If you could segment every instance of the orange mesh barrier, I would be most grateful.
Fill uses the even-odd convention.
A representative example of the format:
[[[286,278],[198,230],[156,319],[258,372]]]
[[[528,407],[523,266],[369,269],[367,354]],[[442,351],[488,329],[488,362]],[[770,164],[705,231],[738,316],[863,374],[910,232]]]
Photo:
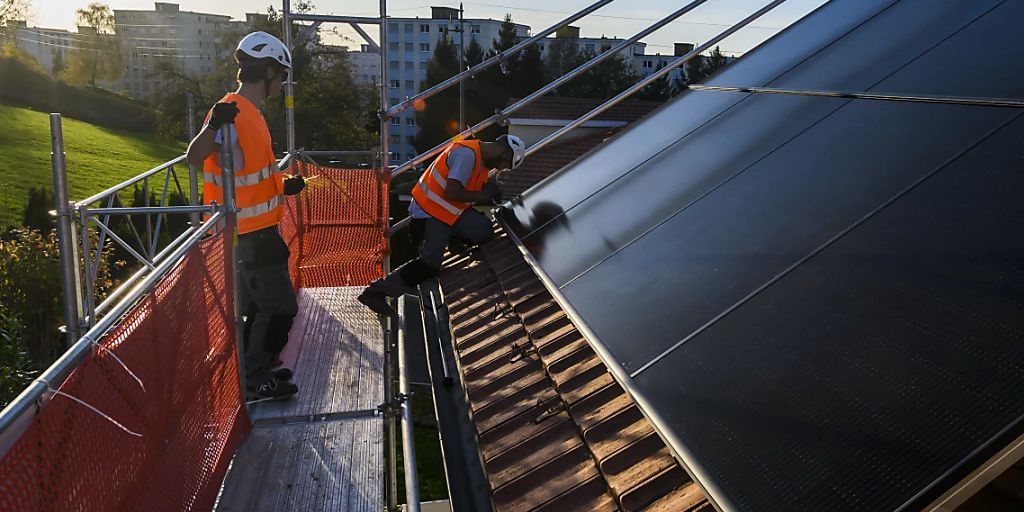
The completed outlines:
[[[369,169],[334,169],[299,163],[290,170],[308,177],[316,176],[299,195],[287,198],[281,232],[292,253],[290,264],[292,278],[297,288],[341,286],[362,286],[383,275],[383,262],[388,253],[386,233],[388,214],[387,178],[380,171]]]
[[[104,350],[94,350],[60,387],[60,391],[92,405],[142,437],[133,436],[82,405],[56,394],[45,404],[0,463],[0,511],[90,511],[211,510],[232,455],[251,424],[243,411],[236,363],[231,289],[226,286],[224,239],[223,235],[202,242],[100,342],[118,356],[144,383],[145,390]]]

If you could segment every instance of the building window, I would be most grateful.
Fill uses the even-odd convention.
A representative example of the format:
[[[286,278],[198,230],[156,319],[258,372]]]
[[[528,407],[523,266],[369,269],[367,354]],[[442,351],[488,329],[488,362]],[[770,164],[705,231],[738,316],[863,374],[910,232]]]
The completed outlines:
[[[471,28],[471,34],[480,34],[481,32],[481,27],[478,25],[472,25]]]
[[[644,60],[642,64],[642,67],[645,68],[653,68],[653,62],[650,60]]]
[[[389,83],[389,87],[393,89],[397,89],[400,87],[401,81],[399,80],[390,80]]]
[[[410,61],[405,61],[405,69],[406,71],[410,71],[414,70],[414,63]]]
[[[406,120],[406,124],[409,126],[416,126],[416,122],[415,117],[407,117]]]
[[[429,53],[430,51],[430,44],[428,43],[420,43],[420,51],[422,52]]]
[[[397,117],[393,117],[392,119],[391,117],[391,124],[396,126],[401,124],[401,119]]]
[[[398,33],[399,31],[398,24],[396,23],[389,23],[388,30],[391,33]]]
[[[426,70],[428,66],[428,63],[426,62],[420,62],[419,65],[419,69],[422,70]]]
[[[585,45],[585,47],[586,51],[590,52],[594,52],[595,50],[595,45],[591,43],[589,43]]]
[[[447,27],[443,25],[438,25],[438,33],[446,33],[447,31]]]
[[[394,70],[398,70],[400,69],[400,65],[399,61],[390,61],[389,64],[389,69]]]
[[[401,142],[401,136],[399,135],[391,135],[390,138],[390,142],[393,144],[400,144]]]
[[[409,23],[404,25],[404,32],[408,34],[414,33],[413,32],[413,24]]]
[[[400,44],[397,42],[390,42],[388,46],[389,51],[394,52],[398,52],[400,48]]]
[[[414,136],[406,136],[406,142],[411,145],[415,144],[415,140]]]
[[[406,43],[405,46],[405,51],[410,53],[414,51],[414,44],[412,43]]]
[[[428,24],[420,24],[420,32],[423,33],[429,33],[430,31],[430,25]]]
[[[405,83],[405,87],[407,90],[411,90],[415,89],[414,81],[412,80],[406,80]]]
[[[544,52],[544,48],[545,48],[543,44],[540,44],[539,43],[538,48],[540,52]]]

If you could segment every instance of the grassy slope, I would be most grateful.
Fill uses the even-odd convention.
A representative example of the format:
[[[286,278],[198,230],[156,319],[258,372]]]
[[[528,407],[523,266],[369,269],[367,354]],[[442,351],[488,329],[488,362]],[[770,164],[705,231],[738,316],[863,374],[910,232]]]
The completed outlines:
[[[163,140],[151,135],[144,135],[99,127],[64,117],[62,121],[71,200],[82,199],[175,157],[184,151],[185,145],[179,142]],[[52,174],[50,158],[49,115],[25,109],[0,105],[0,228],[20,224],[29,188],[43,186],[52,191]],[[178,170],[183,187],[187,187],[187,169]],[[151,182],[151,187],[162,187],[163,173],[158,184]]]

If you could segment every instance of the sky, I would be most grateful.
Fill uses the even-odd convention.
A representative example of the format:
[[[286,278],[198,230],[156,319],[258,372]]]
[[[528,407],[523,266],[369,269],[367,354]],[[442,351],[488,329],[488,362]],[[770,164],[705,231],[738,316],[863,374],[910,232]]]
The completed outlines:
[[[770,0],[709,0],[696,9],[644,39],[648,44],[648,53],[671,54],[673,42],[702,43],[766,4]],[[628,37],[683,6],[684,0],[617,0],[576,23],[584,37]],[[466,18],[484,18],[501,19],[509,12],[517,23],[530,25],[534,32],[541,30],[596,1],[594,0],[481,0],[464,2]],[[725,53],[740,53],[746,51],[828,0],[789,0],[724,41],[719,45]],[[30,25],[51,28],[73,28],[75,24],[74,11],[96,0],[30,0]],[[248,12],[265,12],[270,4],[280,9],[281,0],[219,0],[215,2],[195,0],[166,0],[178,4],[182,10],[230,15],[239,20]],[[314,0],[315,13],[360,16],[378,16],[378,0]],[[402,17],[430,17],[430,5],[458,7],[458,0],[390,0],[388,4],[389,16]],[[105,0],[114,9],[153,9],[154,0]],[[346,26],[338,26],[340,35],[327,40],[357,48],[362,39]],[[375,36],[376,31],[367,26],[368,33]]]

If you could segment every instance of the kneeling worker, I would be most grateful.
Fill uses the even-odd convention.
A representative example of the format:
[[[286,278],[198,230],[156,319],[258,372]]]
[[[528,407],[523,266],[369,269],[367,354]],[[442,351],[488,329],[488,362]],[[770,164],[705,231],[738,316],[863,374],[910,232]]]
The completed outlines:
[[[484,242],[493,235],[491,220],[470,206],[475,203],[497,204],[501,198],[501,192],[494,181],[488,181],[490,169],[516,169],[525,157],[526,144],[517,136],[503,135],[492,142],[469,140],[455,142],[440,154],[422,175],[412,191],[413,200],[409,209],[411,219],[410,232],[414,245],[419,247],[418,257],[395,270],[386,277],[372,282],[357,299],[375,312],[382,315],[395,315],[395,311],[386,302],[386,297],[397,297],[405,293],[413,293],[420,283],[438,274],[450,237],[455,237],[475,245]]]
[[[290,51],[278,38],[264,32],[254,32],[243,38],[236,49],[235,58],[238,63],[238,90],[223,97],[208,114],[206,126],[188,147],[187,159],[191,165],[204,165],[204,203],[209,204],[213,201],[223,204],[223,182],[220,158],[221,137],[218,130],[223,124],[234,123],[231,141],[235,179],[238,236],[236,269],[239,285],[236,296],[245,319],[242,334],[245,348],[246,394],[248,400],[285,399],[297,394],[298,387],[290,382],[292,371],[280,366],[279,355],[288,340],[288,334],[298,309],[288,269],[289,249],[279,233],[278,224],[282,215],[282,195],[298,194],[306,184],[301,176],[284,179],[278,169],[267,124],[258,107],[264,100],[278,95],[292,67]]]

